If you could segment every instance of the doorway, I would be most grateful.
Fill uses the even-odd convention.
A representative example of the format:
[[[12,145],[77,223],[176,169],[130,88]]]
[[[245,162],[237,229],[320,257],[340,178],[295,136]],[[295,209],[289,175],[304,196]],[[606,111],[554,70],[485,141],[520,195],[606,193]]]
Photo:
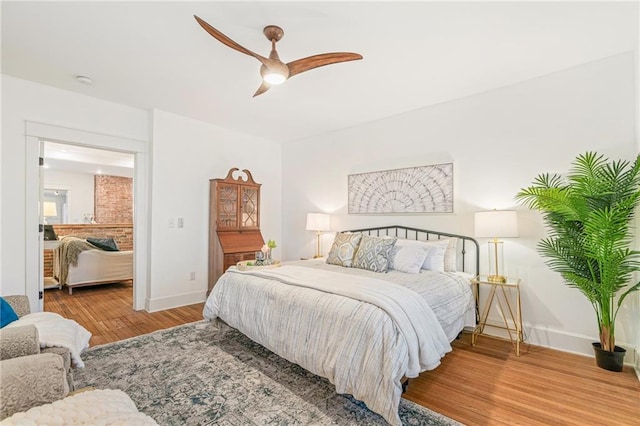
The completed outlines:
[[[44,282],[42,278],[43,262],[43,197],[44,181],[40,177],[44,169],[40,159],[45,155],[41,150],[41,141],[48,141],[78,147],[93,148],[107,152],[127,153],[134,157],[133,214],[133,222],[135,226],[133,233],[133,239],[136,249],[134,255],[134,278],[135,284],[131,304],[134,310],[148,309],[147,300],[149,290],[147,266],[148,262],[148,223],[145,219],[148,213],[149,178],[148,173],[148,142],[41,123],[25,121],[26,163],[26,181],[32,183],[26,186],[26,209],[25,220],[29,225],[26,230],[26,270],[25,291],[30,298],[32,311],[43,311]],[[73,191],[68,194],[68,201],[74,202],[75,198]],[[69,217],[74,214],[70,206]]]
[[[128,306],[117,308],[132,311],[131,301],[134,287],[133,270],[134,249],[133,244],[133,198],[134,154],[61,143],[56,141],[41,140],[41,149],[43,161],[41,185],[43,221],[52,230],[55,241],[45,239],[43,258],[43,275],[45,295],[43,302],[45,310],[57,311],[46,303],[55,298],[54,306],[68,304],[80,302],[87,295],[79,293],[94,292],[98,285],[118,287],[125,297],[113,300],[127,301]],[[102,247],[102,242],[109,242],[110,247]],[[52,292],[68,292],[68,296]],[[68,253],[76,253],[72,260]],[[111,320],[108,316],[103,320]]]

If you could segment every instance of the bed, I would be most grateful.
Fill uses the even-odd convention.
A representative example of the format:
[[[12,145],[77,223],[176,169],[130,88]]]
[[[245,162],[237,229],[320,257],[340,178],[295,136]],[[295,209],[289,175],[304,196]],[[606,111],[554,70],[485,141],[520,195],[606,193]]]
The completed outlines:
[[[405,380],[437,367],[442,357],[451,350],[450,344],[466,326],[475,327],[476,311],[470,279],[478,274],[478,244],[471,237],[398,226],[360,229],[338,234],[327,259],[284,262],[280,268],[229,268],[216,283],[205,304],[203,314],[206,319],[223,321],[280,356],[332,382],[338,393],[351,394],[393,425],[401,425],[398,408]],[[414,252],[426,251],[429,255],[416,260]],[[381,273],[380,265],[386,255],[386,273]]]
[[[54,277],[61,287],[66,286],[70,295],[76,287],[90,286],[133,280],[133,251],[108,251],[97,247],[80,238],[72,237],[62,237],[60,245],[54,251],[54,262],[53,267]]]

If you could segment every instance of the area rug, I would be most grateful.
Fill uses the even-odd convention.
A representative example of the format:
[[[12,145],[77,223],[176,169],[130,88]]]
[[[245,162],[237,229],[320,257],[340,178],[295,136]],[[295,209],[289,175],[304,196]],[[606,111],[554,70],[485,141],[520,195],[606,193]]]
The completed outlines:
[[[136,404],[139,410],[152,417],[161,425],[387,425],[386,421],[351,396],[337,394],[331,383],[276,355],[225,324],[220,324],[217,329],[212,322],[201,321],[89,349],[82,354],[86,367],[74,373],[77,388],[86,387],[120,389],[126,392]],[[399,412],[404,425],[459,425],[455,421],[402,398]]]

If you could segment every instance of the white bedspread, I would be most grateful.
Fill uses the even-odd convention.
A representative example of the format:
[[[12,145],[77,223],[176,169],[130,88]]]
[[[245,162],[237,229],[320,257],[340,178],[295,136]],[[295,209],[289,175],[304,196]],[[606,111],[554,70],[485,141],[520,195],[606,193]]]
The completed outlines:
[[[35,312],[23,316],[5,327],[16,327],[26,325],[33,325],[37,328],[40,342],[41,348],[50,347],[63,347],[69,349],[72,363],[78,368],[83,368],[84,364],[80,356],[81,352],[89,347],[89,341],[91,337],[91,333],[82,326],[73,320],[67,319],[56,313],[50,312]]]
[[[330,271],[322,271],[296,266],[284,266],[278,269],[251,271],[230,271],[234,273],[249,274],[260,277],[274,279],[287,284],[300,286],[348,297],[355,300],[369,303],[382,309],[389,315],[404,338],[408,349],[408,368],[404,375],[409,378],[417,377],[420,372],[436,368],[440,363],[441,356],[452,350],[448,340],[431,309],[424,300],[411,290],[385,281],[359,276],[350,276]]]
[[[412,290],[386,281],[296,266],[285,266],[270,270],[241,272],[232,268],[220,278],[209,297],[204,309],[204,317],[210,319],[220,318],[252,339],[286,359],[334,383],[338,393],[347,393],[366,403],[370,409],[382,415],[390,424],[399,425],[398,407],[402,391],[400,380],[402,376],[415,377],[422,371],[435,368],[443,355],[451,349],[447,338],[432,310],[421,296]]]

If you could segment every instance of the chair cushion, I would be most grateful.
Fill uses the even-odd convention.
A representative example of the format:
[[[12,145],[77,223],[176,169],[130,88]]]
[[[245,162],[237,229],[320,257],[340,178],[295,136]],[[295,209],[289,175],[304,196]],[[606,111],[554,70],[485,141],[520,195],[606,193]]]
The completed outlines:
[[[67,395],[69,391],[66,375],[62,358],[58,355],[49,353],[25,356],[0,361],[0,382],[2,397],[0,407],[0,418],[4,418],[18,412],[25,411],[33,407],[59,400]]]
[[[18,316],[14,310],[8,302],[4,298],[0,297],[0,328],[2,328],[14,321],[18,320]]]
[[[30,307],[29,298],[25,295],[8,295],[4,297],[5,301],[9,303],[19,318],[31,312]]]

